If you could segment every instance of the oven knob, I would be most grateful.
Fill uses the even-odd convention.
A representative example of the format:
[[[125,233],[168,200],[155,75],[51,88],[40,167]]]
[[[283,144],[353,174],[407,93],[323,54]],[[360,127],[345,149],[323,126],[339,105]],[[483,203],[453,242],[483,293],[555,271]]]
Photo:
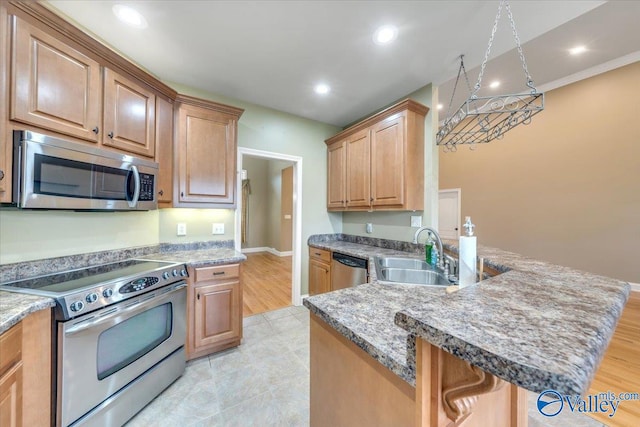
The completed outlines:
[[[110,298],[113,294],[113,290],[110,288],[106,288],[102,293],[102,295],[106,298]]]
[[[184,269],[182,269],[180,273],[180,274],[182,277],[186,277],[187,275],[187,271]]]
[[[97,301],[98,297],[97,293],[90,293],[92,294],[88,294],[85,299],[86,299],[87,303],[93,303]]]
[[[172,271],[172,275],[175,277],[177,277],[179,274],[177,269],[175,269]]]
[[[169,279],[170,275],[169,272],[164,272],[162,275],[163,279],[165,279],[165,280]]]
[[[72,303],[71,302],[70,307],[71,311],[75,312],[80,311],[84,308],[84,305],[82,301],[77,301]]]

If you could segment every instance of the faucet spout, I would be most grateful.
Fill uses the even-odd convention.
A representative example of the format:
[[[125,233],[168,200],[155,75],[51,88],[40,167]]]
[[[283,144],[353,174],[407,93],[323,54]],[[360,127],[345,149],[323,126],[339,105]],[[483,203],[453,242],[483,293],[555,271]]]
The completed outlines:
[[[438,247],[438,267],[443,269],[444,265],[444,259],[443,246],[441,238],[436,230],[432,228],[427,226],[420,227],[415,233],[413,243],[417,245],[419,236],[423,231],[426,231],[435,237],[436,243]]]

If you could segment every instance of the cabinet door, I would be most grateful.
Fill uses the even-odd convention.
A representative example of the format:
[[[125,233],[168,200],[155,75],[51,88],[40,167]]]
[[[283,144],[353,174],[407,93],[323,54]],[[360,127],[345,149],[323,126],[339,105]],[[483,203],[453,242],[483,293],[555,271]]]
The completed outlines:
[[[346,145],[346,207],[367,207],[371,204],[370,181],[370,133],[368,129],[359,132],[348,138]]]
[[[401,206],[404,202],[404,169],[405,165],[404,150],[404,116],[386,120],[373,126],[371,134],[371,194],[373,206]]]
[[[156,100],[156,160],[159,165],[159,170],[156,184],[158,201],[160,203],[165,203],[170,206],[172,202],[173,190],[173,162],[174,158],[173,147],[173,105],[169,102],[159,97]]]
[[[13,21],[11,79],[12,83],[10,116],[12,120],[23,122],[94,142],[98,142],[101,110],[100,66],[97,62],[35,27],[14,16]]]
[[[155,94],[150,90],[128,79],[109,69],[104,68],[104,135],[102,141],[103,145],[117,148],[125,151],[150,157],[154,157],[155,153]]]
[[[194,344],[196,352],[203,347],[211,346],[223,342],[241,338],[242,334],[241,295],[240,281],[229,281],[196,286],[195,291],[194,314],[195,318],[194,331]]]
[[[10,34],[9,29],[9,19],[5,2],[0,2],[0,92],[2,95],[0,98],[0,203],[10,203],[12,197],[11,193],[12,151],[12,137],[8,124],[9,98],[5,95],[9,93],[8,88],[8,71],[9,69],[7,59],[8,58]]]
[[[328,172],[327,191],[327,209],[340,209],[344,208],[346,200],[346,139],[332,144],[328,147],[327,168]]]
[[[22,385],[23,364],[20,362],[15,365],[6,373],[0,377],[0,426],[22,426]]]
[[[330,291],[330,267],[326,264],[316,261],[318,260],[310,259],[309,264],[309,295],[314,295],[324,293]]]
[[[235,140],[236,120],[226,114],[194,106],[181,105],[179,111],[178,151],[179,163],[179,202],[220,204],[234,206],[235,200],[236,138]]]

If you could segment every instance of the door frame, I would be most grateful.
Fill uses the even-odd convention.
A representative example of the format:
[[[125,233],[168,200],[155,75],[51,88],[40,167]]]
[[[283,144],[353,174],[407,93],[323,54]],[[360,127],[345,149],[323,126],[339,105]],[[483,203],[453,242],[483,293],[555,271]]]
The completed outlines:
[[[442,189],[438,191],[438,207],[440,203],[440,195],[447,193],[451,193],[456,194],[458,208],[457,213],[457,225],[458,223],[457,237],[459,238],[461,234],[461,229],[460,231],[461,223],[461,188],[455,188],[451,189]],[[437,216],[440,216],[439,212]],[[439,220],[440,223],[440,217]]]
[[[297,306],[302,305],[301,288],[302,234],[302,176],[303,158],[298,156],[253,149],[242,147],[238,147],[237,164],[237,176],[236,191],[238,201],[235,216],[235,232],[234,236],[235,244],[235,250],[241,253],[241,223],[242,199],[240,196],[242,193],[242,180],[241,178],[243,159],[245,155],[264,159],[289,161],[293,163],[293,216],[292,220],[293,224],[292,253],[292,304]]]

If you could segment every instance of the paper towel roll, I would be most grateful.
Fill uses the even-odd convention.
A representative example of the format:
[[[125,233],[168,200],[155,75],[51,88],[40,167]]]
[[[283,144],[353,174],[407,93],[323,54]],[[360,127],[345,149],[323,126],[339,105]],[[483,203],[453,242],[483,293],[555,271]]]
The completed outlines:
[[[476,241],[476,236],[461,236],[459,239],[459,284],[461,288],[476,283],[476,270],[477,266],[476,253],[477,242]]]

